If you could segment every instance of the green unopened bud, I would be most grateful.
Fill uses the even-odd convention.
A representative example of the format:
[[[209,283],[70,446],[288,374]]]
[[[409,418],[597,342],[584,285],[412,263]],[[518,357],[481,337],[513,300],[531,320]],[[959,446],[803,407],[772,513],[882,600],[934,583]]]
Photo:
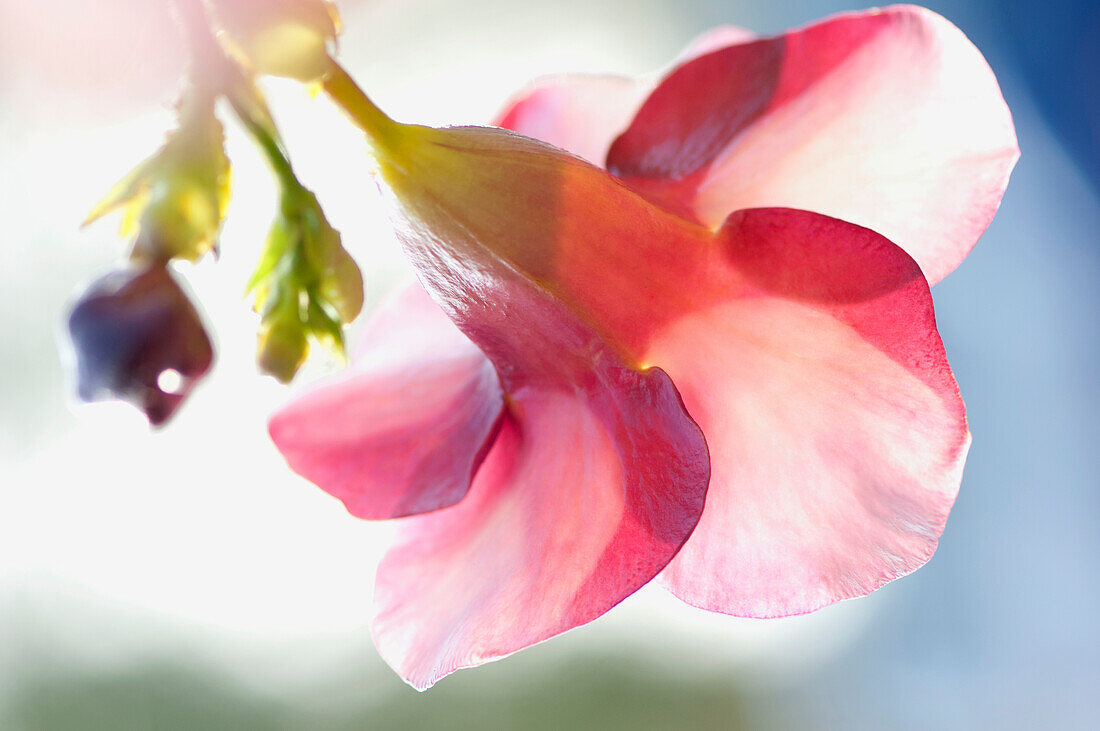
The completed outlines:
[[[254,299],[254,308],[262,315],[261,336],[261,368],[286,382],[301,363],[294,361],[280,370],[263,365],[264,344],[268,330],[286,326],[276,324],[277,318],[296,321],[298,333],[341,359],[344,355],[343,327],[358,315],[363,306],[363,278],[357,265],[341,244],[340,235],[328,222],[315,196],[306,189],[300,187],[285,191],[280,211],[272,225],[263,255],[247,286]],[[293,318],[284,312],[293,308]]]
[[[357,317],[363,306],[363,278],[357,264],[342,245],[341,235],[327,221],[315,197],[310,194],[302,214],[303,246],[308,261],[315,273],[316,293],[322,302],[333,309],[342,322],[349,323]]]
[[[289,383],[305,361],[309,348],[302,322],[297,315],[296,308],[283,307],[273,313],[262,321],[258,336],[257,363],[262,372],[272,376],[283,383]]]
[[[329,249],[329,262],[321,276],[320,293],[322,299],[334,308],[342,322],[351,323],[361,311],[364,300],[364,287],[362,274],[357,264],[343,247],[337,239]]]
[[[340,30],[339,19],[334,6],[326,0],[214,0],[213,5],[220,25],[225,29],[230,50],[247,62],[258,73],[292,78],[305,82],[317,81],[327,75],[331,69],[329,47],[335,40]]]

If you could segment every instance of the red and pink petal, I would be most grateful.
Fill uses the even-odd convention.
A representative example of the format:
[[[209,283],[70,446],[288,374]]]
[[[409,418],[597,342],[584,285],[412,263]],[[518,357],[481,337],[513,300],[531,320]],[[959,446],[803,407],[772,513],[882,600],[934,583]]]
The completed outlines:
[[[387,554],[376,577],[373,635],[382,657],[415,688],[424,689],[452,671],[497,659],[599,617],[650,580],[665,566],[693,529],[702,510],[708,470],[704,443],[666,376],[656,369],[642,374],[606,359],[570,391],[544,385],[523,387],[513,395],[506,420],[466,499],[456,507],[402,521],[398,545]]]
[[[911,6],[896,6],[888,9],[841,15],[777,37],[728,46],[680,65],[655,89],[608,153],[607,168],[655,202],[716,229],[731,211],[749,207],[781,206],[813,210],[872,228],[898,244],[917,260],[930,282],[939,281],[963,259],[994,216],[1018,153],[1012,120],[991,70],[979,52],[955,26],[931,11]]]
[[[291,402],[270,419],[269,430],[274,441],[293,470],[342,501],[353,515],[368,519],[387,519],[431,511],[450,506],[462,499],[499,426],[504,398],[496,372],[481,352],[460,332],[417,283],[407,285],[376,311],[362,334],[363,344],[347,371]]]

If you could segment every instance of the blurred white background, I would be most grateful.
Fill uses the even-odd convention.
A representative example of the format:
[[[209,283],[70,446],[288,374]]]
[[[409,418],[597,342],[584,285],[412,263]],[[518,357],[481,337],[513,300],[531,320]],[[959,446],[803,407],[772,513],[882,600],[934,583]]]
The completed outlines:
[[[892,728],[1087,728],[1098,721],[1100,635],[1093,616],[1100,601],[1097,472],[1097,199],[1078,168],[1045,126],[1005,48],[995,44],[995,4],[940,2],[935,6],[972,35],[994,65],[1016,117],[1024,155],[998,218],[971,258],[935,291],[942,332],[970,410],[975,441],[960,500],[932,564],[866,599],[842,603],[811,616],[768,622],[709,616],[648,588],[593,624],[490,667],[461,673],[422,697],[410,690],[377,659],[366,627],[373,571],[390,528],[351,519],[337,501],[289,473],[266,436],[265,417],[290,394],[253,368],[255,318],[240,296],[275,209],[274,188],[249,142],[230,124],[235,193],[219,258],[183,271],[211,319],[219,348],[216,371],[164,431],[150,435],[138,413],[117,405],[74,408],[57,351],[65,307],[78,285],[125,251],[111,221],[78,231],[85,211],[126,169],[153,150],[168,127],[181,54],[161,1],[0,0],[0,519],[0,724],[5,728],[196,728],[525,727],[658,728],[691,718],[695,727]],[[851,6],[822,1],[675,0],[508,2],[501,0],[377,0],[345,4],[341,59],[382,107],[399,119],[436,124],[483,123],[530,78],[570,70],[639,74],[662,67],[695,34],[721,21],[772,33]],[[366,274],[368,302],[377,301],[406,268],[378,205],[358,136],[331,106],[289,83],[266,86],[302,180],[315,191]],[[323,376],[328,364],[312,361],[298,384]]]

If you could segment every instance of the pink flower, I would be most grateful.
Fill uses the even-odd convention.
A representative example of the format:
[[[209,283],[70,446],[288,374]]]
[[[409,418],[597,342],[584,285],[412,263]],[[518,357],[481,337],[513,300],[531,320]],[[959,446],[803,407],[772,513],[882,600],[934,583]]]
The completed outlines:
[[[496,659],[596,618],[654,577],[689,604],[738,616],[769,617],[801,613],[866,593],[917,568],[931,557],[958,489],[970,437],[962,402],[937,332],[928,286],[958,266],[992,218],[1018,153],[1011,119],[986,61],[953,25],[923,8],[899,7],[837,17],[775,38],[752,41],[742,30],[722,29],[703,39],[659,82],[569,76],[537,84],[505,110],[500,124],[604,165],[614,177],[570,154],[522,136],[483,128],[436,130],[394,124],[376,136],[376,154],[398,234],[431,299],[418,286],[401,291],[377,312],[365,333],[366,346],[350,371],[293,403],[271,419],[271,434],[292,468],[342,500],[354,515],[373,520],[409,516],[377,575],[374,634],[380,653],[410,684],[423,689],[456,669]]]

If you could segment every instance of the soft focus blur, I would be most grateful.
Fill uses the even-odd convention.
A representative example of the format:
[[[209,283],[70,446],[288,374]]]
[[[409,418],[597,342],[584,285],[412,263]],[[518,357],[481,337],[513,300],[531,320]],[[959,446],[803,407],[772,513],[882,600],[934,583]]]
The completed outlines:
[[[1099,12],[1093,0],[941,0],[927,3],[960,26],[989,58],[1015,116],[1022,155],[1000,213],[970,258],[935,290],[940,328],[967,404],[975,438],[958,503],[931,564],[872,596],[785,621],[738,620],[697,611],[650,587],[592,624],[504,661],[456,675],[420,696],[377,659],[367,625],[372,573],[389,527],[355,520],[333,499],[289,473],[265,435],[265,416],[289,394],[252,365],[256,320],[240,296],[274,211],[275,191],[259,158],[237,128],[229,127],[235,191],[219,259],[183,272],[209,315],[220,348],[216,370],[166,430],[150,435],[137,411],[116,405],[74,407],[58,350],[63,312],[75,289],[125,250],[111,222],[77,230],[86,210],[130,166],[154,150],[168,126],[182,52],[162,1],[0,0],[0,448],[0,727],[7,729],[330,729],[354,728],[679,729],[1083,729],[1100,728],[1100,530],[1100,378],[1100,246]],[[770,33],[857,6],[835,0],[369,0],[341,3],[347,23],[340,56],[382,107],[399,119],[439,124],[485,122],[510,94],[536,75],[572,70],[641,73],[663,66],[696,33],[721,22]],[[368,304],[377,300],[406,268],[382,218],[357,136],[329,104],[290,84],[267,85],[303,182],[314,188],[366,275]],[[297,386],[323,375],[328,366],[315,361]]]

